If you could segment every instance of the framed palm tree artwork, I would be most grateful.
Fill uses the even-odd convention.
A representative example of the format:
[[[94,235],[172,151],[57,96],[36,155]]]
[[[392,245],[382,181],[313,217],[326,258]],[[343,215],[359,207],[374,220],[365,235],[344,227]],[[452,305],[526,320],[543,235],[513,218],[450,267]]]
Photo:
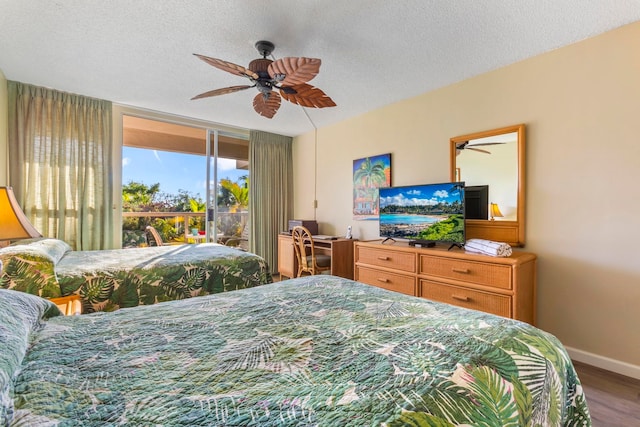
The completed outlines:
[[[391,153],[367,157],[359,159],[353,161],[353,220],[378,220],[379,211],[378,188],[391,186]]]

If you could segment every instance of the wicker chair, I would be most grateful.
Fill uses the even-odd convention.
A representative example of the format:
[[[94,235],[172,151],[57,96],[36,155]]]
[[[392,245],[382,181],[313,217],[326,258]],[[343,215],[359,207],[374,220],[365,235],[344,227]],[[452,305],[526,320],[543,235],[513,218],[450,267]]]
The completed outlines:
[[[315,253],[314,242],[311,234],[307,228],[302,226],[295,226],[292,230],[292,238],[296,257],[298,265],[298,269],[296,277],[300,277],[303,273],[307,273],[311,275],[315,275],[331,269],[331,257],[327,255]]]
[[[231,246],[244,251],[249,251],[249,224],[247,223],[244,227],[242,231],[240,236],[224,236],[219,239],[219,243],[221,243],[227,246]]]
[[[151,226],[147,226],[145,229],[145,237],[147,241],[147,245],[150,247],[157,246],[164,246],[163,240],[158,232],[155,228]]]

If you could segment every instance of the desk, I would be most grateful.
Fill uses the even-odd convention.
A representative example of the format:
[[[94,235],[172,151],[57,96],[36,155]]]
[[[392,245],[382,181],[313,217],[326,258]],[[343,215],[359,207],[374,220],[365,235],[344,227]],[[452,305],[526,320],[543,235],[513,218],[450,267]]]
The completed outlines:
[[[348,239],[340,238],[333,240],[324,240],[314,239],[314,247],[317,254],[325,254],[331,256],[331,274],[349,279],[353,279],[354,264],[353,257],[353,245],[354,239]],[[290,278],[295,277],[298,267],[291,236],[280,234],[278,237],[278,271],[280,275]]]

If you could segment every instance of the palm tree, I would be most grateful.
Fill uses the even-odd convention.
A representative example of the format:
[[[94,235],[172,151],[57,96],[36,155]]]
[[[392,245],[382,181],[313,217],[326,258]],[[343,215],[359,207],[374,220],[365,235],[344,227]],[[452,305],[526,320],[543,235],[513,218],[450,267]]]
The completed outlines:
[[[221,179],[220,182],[218,196],[218,206],[226,206],[230,215],[223,215],[219,217],[218,227],[221,232],[228,236],[240,236],[246,226],[246,222],[241,213],[247,210],[249,203],[249,180],[248,176],[243,176],[239,178],[238,182],[234,182],[229,179]]]
[[[372,162],[370,158],[366,158],[362,163],[359,169],[354,172],[353,182],[357,200],[361,198],[371,201],[372,211],[373,212],[377,211],[377,206],[375,206],[377,193],[377,188],[387,182],[386,169],[384,162],[380,160]]]
[[[206,208],[206,203],[198,199],[194,199],[192,197],[189,201],[190,207],[192,212],[204,212]]]
[[[220,179],[220,189],[218,203],[228,207],[230,212],[235,213],[244,210],[248,207],[249,200],[248,177],[244,176],[239,179],[239,182],[234,182],[229,179]]]
[[[464,185],[463,183],[457,183],[453,185],[449,191],[453,193],[453,192],[458,191],[460,203],[462,204],[463,203]]]
[[[375,187],[386,182],[385,165],[383,161],[379,160],[372,163],[370,158],[366,158],[363,162],[358,170],[354,172],[354,185],[357,187],[364,188]]]
[[[143,183],[131,181],[127,184],[122,186],[123,210],[128,211],[144,211],[149,210],[151,204],[155,202],[156,197],[160,190],[160,184],[156,183],[149,186]]]

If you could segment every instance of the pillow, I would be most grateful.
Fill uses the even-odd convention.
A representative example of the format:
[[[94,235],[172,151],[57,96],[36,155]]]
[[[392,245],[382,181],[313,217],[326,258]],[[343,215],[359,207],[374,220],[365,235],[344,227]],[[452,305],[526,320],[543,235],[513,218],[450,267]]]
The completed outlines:
[[[57,264],[62,257],[68,252],[73,249],[65,242],[59,239],[47,238],[34,238],[32,239],[25,239],[14,243],[8,247],[22,252],[26,251],[30,251],[47,254],[50,257],[54,264]]]
[[[0,259],[4,265],[0,279],[0,288],[13,289],[49,298],[61,296],[60,287],[55,272],[55,266],[59,261],[71,248],[66,242],[56,239],[41,238],[24,240],[7,247],[0,249]]]
[[[9,290],[0,289],[0,426],[9,425],[13,412],[13,401],[11,397],[14,377],[19,369],[26,354],[30,334],[33,329],[39,326],[42,320],[62,314],[54,303],[35,296]]]

